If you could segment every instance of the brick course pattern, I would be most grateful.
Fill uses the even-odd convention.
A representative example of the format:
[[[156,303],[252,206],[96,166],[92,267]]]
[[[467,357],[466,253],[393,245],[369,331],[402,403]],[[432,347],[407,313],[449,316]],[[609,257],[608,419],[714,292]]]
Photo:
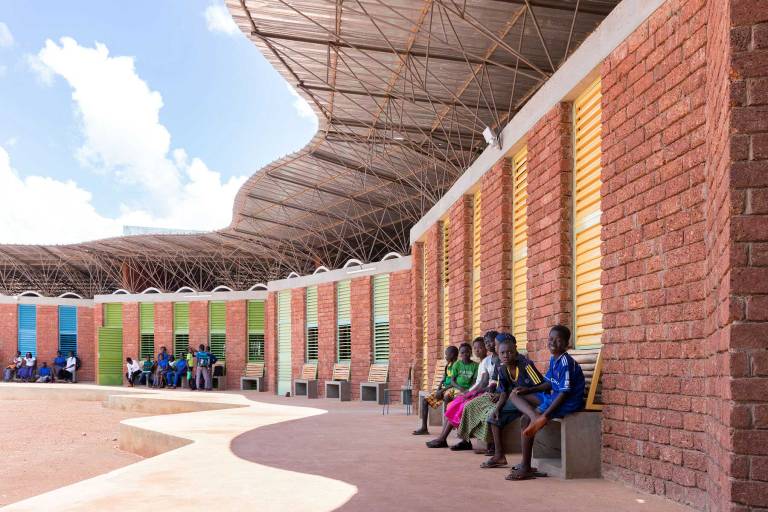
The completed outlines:
[[[159,352],[161,346],[165,346],[169,352],[173,352],[173,303],[169,302],[157,302],[154,306],[154,341],[156,349],[155,351]]]
[[[352,399],[356,400],[360,398],[359,387],[360,382],[366,382],[372,358],[372,284],[370,275],[351,280],[351,323],[352,357],[351,365]]]
[[[411,293],[410,291],[411,303],[411,351],[413,355],[412,361],[413,367],[413,375],[412,379],[414,396],[418,396],[418,392],[421,388],[422,381],[423,355],[422,345],[424,341],[423,338],[423,279],[424,265],[423,267],[424,245],[420,241],[411,246],[412,262],[410,273]],[[390,304],[399,298],[390,293]],[[406,298],[400,297],[401,301]]]
[[[135,302],[133,303],[123,303],[122,308],[123,332],[123,363],[128,356],[135,360],[139,357],[139,339],[140,335],[139,314],[139,304]],[[123,377],[125,381],[124,371],[122,371]]]
[[[427,253],[427,259],[424,271],[427,281],[427,295],[424,299],[428,305],[428,315],[427,319],[428,329],[428,375],[430,380],[433,373],[437,359],[442,358],[444,353],[442,321],[442,285],[441,281],[442,241],[441,235],[443,226],[443,222],[438,222],[429,229],[426,236],[425,249]],[[415,286],[423,286],[422,282]]]
[[[707,381],[706,345],[703,341],[706,253],[704,240],[705,110],[705,77],[706,10],[703,1],[668,1],[611,54],[602,67],[603,120],[602,177],[603,358],[603,447],[604,476],[622,480],[646,492],[657,493],[703,510],[707,505],[707,425],[708,401],[703,392],[712,386]]]
[[[200,344],[209,345],[209,309],[207,301],[193,301],[189,303],[189,342],[196,351]]]
[[[411,271],[406,270],[390,274],[390,298],[389,302],[390,344],[389,386],[391,401],[399,400],[399,389],[406,385],[411,368],[415,369],[416,353],[413,341],[411,291]]]
[[[301,368],[305,363],[306,341],[306,288],[298,288],[291,291],[291,312],[292,316],[291,321],[291,346],[292,379],[300,378],[301,374]]]
[[[18,306],[14,304],[0,304],[0,362],[5,366],[15,356],[18,345]]]
[[[82,382],[94,382],[96,379],[96,358],[95,353],[97,349],[97,343],[96,334],[94,330],[95,325],[94,320],[95,310],[100,308],[82,307],[77,307],[77,333],[78,355],[81,360],[81,368],[77,376],[78,380]]]
[[[37,339],[37,350],[38,368],[41,367],[43,362],[47,362],[51,367],[58,348],[58,306],[42,305],[36,306],[37,320],[37,327],[36,331]]]
[[[247,303],[244,299],[235,301],[228,301],[226,304],[226,345],[225,349],[226,369],[226,385],[228,390],[238,390],[240,387],[240,378],[242,375],[245,367],[247,355]]]
[[[318,363],[319,395],[324,396],[325,390],[325,386],[324,382],[331,379],[333,366],[337,360],[336,343],[336,314],[337,308],[335,283],[327,283],[318,285]]]
[[[472,196],[464,196],[461,200],[456,202],[449,210],[449,271],[450,335],[450,343],[456,345],[471,339],[472,333],[471,298],[472,284]]]
[[[512,300],[512,165],[508,159],[504,159],[483,175],[481,182],[481,235],[480,239],[481,255],[480,261],[481,269],[481,299],[480,303],[481,329],[484,332],[491,329],[509,331],[511,327]]]
[[[527,320],[528,354],[542,369],[548,361],[549,353],[546,345],[549,328],[555,324],[570,325],[571,319],[572,248],[570,240],[571,194],[573,174],[572,123],[572,104],[560,103],[535,125],[528,135],[528,186],[527,219],[528,247],[527,295],[528,307]],[[511,282],[504,285],[511,290]],[[511,178],[505,178],[511,185]]]

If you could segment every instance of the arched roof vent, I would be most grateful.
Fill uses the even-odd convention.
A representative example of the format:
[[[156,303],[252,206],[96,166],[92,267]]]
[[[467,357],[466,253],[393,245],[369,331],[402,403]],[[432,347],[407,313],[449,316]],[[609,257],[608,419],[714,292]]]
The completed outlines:
[[[297,278],[301,276],[295,272],[291,272],[287,277],[287,279]]]
[[[380,260],[382,261],[386,261],[392,259],[399,259],[403,257],[400,253],[396,252],[389,252]]]
[[[347,261],[343,267],[345,269],[350,267],[351,266],[362,266],[363,262],[357,259],[353,258]]]
[[[268,289],[267,285],[266,285],[262,283],[258,283],[254,285],[247,291],[266,290]]]
[[[223,285],[219,285],[212,290],[212,292],[230,292],[234,291],[232,289],[228,287]]]
[[[141,294],[155,294],[162,293],[160,290],[154,287],[150,287],[141,292]]]
[[[323,266],[319,266],[313,273],[313,275],[317,275],[316,274],[328,272],[329,270],[327,267]]]
[[[58,296],[58,298],[77,299],[83,299],[83,297],[73,292],[67,292]]]
[[[196,291],[190,287],[184,286],[180,288],[174,293],[196,293]]]
[[[24,297],[43,297],[40,293],[33,291],[29,290],[21,293],[17,296]]]

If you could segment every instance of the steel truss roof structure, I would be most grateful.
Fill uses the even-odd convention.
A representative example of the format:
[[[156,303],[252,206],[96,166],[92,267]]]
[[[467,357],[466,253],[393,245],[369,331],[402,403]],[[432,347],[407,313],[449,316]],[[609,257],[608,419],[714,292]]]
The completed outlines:
[[[123,288],[135,291],[151,286],[170,292],[184,285],[208,290],[219,284],[243,290],[258,282],[285,277],[291,270],[305,275],[321,264],[334,269],[351,257],[372,262],[390,251],[408,253],[408,231],[455,182],[487,145],[482,134],[487,126],[498,132],[606,16],[620,0],[226,0],[234,20],[285,79],[309,101],[319,118],[319,131],[305,148],[254,173],[236,196],[231,225],[219,231],[196,235],[139,235],[64,246],[0,246],[0,293],[15,293],[30,289],[50,295],[71,291],[87,296]]]

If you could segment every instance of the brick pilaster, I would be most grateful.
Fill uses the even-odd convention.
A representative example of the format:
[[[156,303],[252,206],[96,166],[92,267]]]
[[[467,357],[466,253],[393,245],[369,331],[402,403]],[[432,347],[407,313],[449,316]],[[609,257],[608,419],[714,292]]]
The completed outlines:
[[[96,380],[96,365],[98,345],[96,333],[94,329],[95,324],[94,319],[96,310],[100,310],[100,304],[93,307],[77,306],[77,332],[78,356],[80,357],[82,365],[77,377],[80,382],[92,382]]]
[[[238,390],[240,387],[240,378],[245,367],[247,356],[247,301],[243,300],[237,300],[235,301],[227,301],[226,306],[226,372],[227,388],[231,390]]]
[[[332,377],[332,369],[337,359],[336,348],[336,306],[335,283],[318,284],[318,365],[319,391],[321,397],[324,393],[324,382]]]
[[[472,281],[472,197],[467,195],[463,197],[452,206],[449,211],[449,292],[450,314],[450,343],[456,345],[466,341],[471,341],[472,331],[471,301]]]
[[[42,366],[42,362],[47,362],[50,367],[58,349],[58,306],[42,305],[36,306],[37,322],[37,348],[38,368]]]
[[[359,383],[367,380],[368,373],[372,358],[372,283],[370,275],[358,278],[352,279],[350,288],[351,302],[352,306],[351,310],[352,366],[351,376],[352,386],[352,399],[359,399]]]

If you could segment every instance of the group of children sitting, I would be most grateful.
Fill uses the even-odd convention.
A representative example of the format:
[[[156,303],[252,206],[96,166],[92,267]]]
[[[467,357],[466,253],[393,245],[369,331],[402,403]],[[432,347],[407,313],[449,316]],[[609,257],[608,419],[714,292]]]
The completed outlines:
[[[436,390],[421,399],[419,410],[421,425],[413,435],[428,435],[427,420],[428,408],[437,408],[446,403],[444,427],[439,437],[425,444],[430,448],[446,448],[448,435],[455,429],[461,441],[449,449],[456,451],[472,449],[471,438],[487,442],[487,449],[478,451],[490,457],[481,464],[481,468],[498,468],[507,466],[501,435],[502,428],[521,417],[522,462],[511,469],[508,480],[525,480],[545,475],[530,465],[535,434],[553,418],[560,418],[584,408],[585,380],[581,367],[567,352],[571,334],[567,327],[557,324],[549,331],[548,346],[551,355],[546,375],[542,376],[532,361],[517,351],[515,337],[508,333],[491,331],[473,341],[473,345],[464,342],[458,347],[450,346],[445,349],[446,367],[444,377]],[[472,351],[479,362],[471,361]]]
[[[217,360],[216,356],[210,351],[210,347],[201,344],[196,352],[191,346],[181,357],[176,358],[173,354],[168,354],[166,346],[161,346],[155,362],[149,354],[141,365],[130,357],[126,358],[126,380],[131,388],[137,383],[158,388],[168,388],[173,389],[182,387],[183,378],[186,377],[189,389],[210,391],[212,388],[211,369]]]
[[[41,367],[37,369],[37,359],[31,352],[27,352],[24,357],[20,351],[17,351],[15,356],[3,370],[3,381],[8,382],[13,381],[47,383],[50,382],[75,382],[76,371],[80,368],[80,361],[73,351],[68,352],[68,357],[63,357],[61,352],[57,350],[57,355],[54,359],[53,364],[53,368],[49,367],[47,362],[43,362]]]

